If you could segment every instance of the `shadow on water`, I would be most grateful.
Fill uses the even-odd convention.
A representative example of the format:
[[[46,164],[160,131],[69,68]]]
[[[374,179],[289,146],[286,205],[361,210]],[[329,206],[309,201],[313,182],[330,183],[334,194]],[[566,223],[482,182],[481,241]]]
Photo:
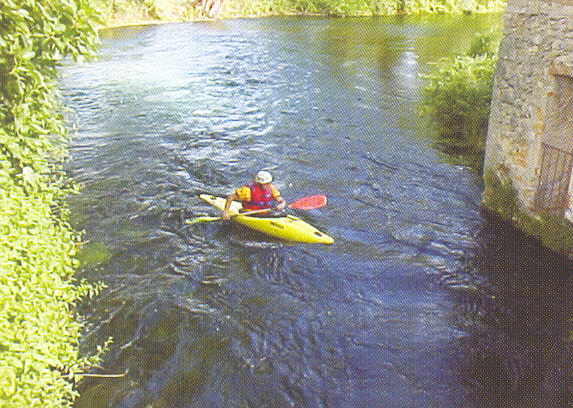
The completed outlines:
[[[486,31],[498,18],[466,16],[440,17],[349,19],[282,18],[120,29],[103,38],[100,62],[62,67],[62,87],[77,130],[71,149],[70,174],[85,187],[69,200],[75,227],[85,230],[86,243],[80,255],[84,266],[77,276],[109,285],[99,296],[78,306],[87,324],[81,343],[82,353],[91,354],[111,336],[114,340],[96,373],[125,375],[113,378],[83,378],[75,407],[412,407],[559,406],[570,399],[570,345],[566,340],[570,311],[570,265],[547,254],[540,247],[479,213],[480,192],[470,171],[440,162],[428,141],[417,139],[409,116],[421,83],[418,75],[441,57],[465,50],[475,31]],[[328,206],[299,216],[336,238],[332,246],[295,245],[274,241],[240,227],[219,222],[189,225],[184,220],[214,212],[197,197],[203,192],[225,195],[261,167],[271,169],[287,201],[318,193],[328,195]]]
[[[468,264],[468,270],[480,278],[479,290],[461,292],[455,295],[459,302],[457,306],[459,324],[470,334],[459,342],[461,375],[470,387],[473,399],[481,406],[528,407],[564,407],[573,405],[573,348],[571,343],[573,302],[571,297],[573,262],[549,251],[538,242],[490,214],[486,214],[486,220],[477,238],[480,244],[478,253]]]

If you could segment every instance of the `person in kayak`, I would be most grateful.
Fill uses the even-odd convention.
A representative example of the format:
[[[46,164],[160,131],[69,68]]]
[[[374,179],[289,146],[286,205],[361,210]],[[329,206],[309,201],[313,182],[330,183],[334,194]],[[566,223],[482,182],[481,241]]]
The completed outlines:
[[[272,185],[273,176],[267,171],[262,170],[257,173],[253,182],[246,185],[236,190],[228,196],[223,210],[221,216],[222,220],[229,220],[230,216],[229,209],[232,202],[236,200],[241,202],[243,207],[242,211],[246,212],[267,209],[275,209],[281,212],[285,207],[286,202],[281,196],[280,192]],[[263,212],[259,215],[268,216],[268,212]]]

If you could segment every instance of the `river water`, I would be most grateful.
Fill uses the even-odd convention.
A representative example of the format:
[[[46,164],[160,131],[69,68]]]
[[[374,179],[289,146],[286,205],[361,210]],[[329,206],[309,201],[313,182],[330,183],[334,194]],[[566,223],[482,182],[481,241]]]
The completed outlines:
[[[111,335],[114,340],[95,374],[126,374],[111,378],[88,378],[79,383],[77,407],[424,407],[565,406],[572,402],[571,345],[566,339],[571,326],[570,263],[551,255],[536,243],[480,212],[480,186],[470,169],[448,165],[427,140],[423,124],[413,112],[423,81],[418,74],[430,72],[441,58],[464,52],[475,34],[500,25],[500,16],[428,16],[340,19],[287,17],[110,29],[103,32],[99,61],[80,65],[68,63],[59,71],[73,135],[68,171],[83,189],[69,200],[74,226],[85,231],[80,277],[108,285],[99,296],[79,306],[87,326],[80,347],[90,354]],[[326,194],[328,206],[298,215],[335,238],[334,245],[285,244],[234,225],[218,222],[189,225],[184,221],[198,215],[217,214],[197,197],[204,191],[225,196],[262,168],[270,169],[287,202],[313,194]]]

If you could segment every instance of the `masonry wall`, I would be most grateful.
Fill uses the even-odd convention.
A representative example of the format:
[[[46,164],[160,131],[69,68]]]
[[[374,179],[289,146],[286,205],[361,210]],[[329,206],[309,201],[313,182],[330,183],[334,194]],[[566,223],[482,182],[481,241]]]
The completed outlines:
[[[558,107],[566,98],[569,79],[573,79],[573,0],[550,1],[532,0],[508,0],[504,25],[504,36],[500,44],[498,65],[495,78],[486,148],[485,170],[495,170],[501,178],[509,178],[518,190],[521,203],[526,208],[533,208],[541,171],[541,143],[547,141],[573,153],[573,132],[570,125],[558,118],[560,114]]]

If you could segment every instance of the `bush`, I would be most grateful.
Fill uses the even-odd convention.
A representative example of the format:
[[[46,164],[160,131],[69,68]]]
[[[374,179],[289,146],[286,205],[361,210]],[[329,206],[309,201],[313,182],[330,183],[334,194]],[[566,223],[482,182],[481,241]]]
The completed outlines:
[[[466,55],[473,58],[480,56],[484,56],[492,58],[496,56],[499,45],[500,40],[499,35],[492,32],[484,34],[481,33],[476,35],[469,47]]]
[[[330,0],[283,0],[279,2],[289,4],[298,11],[340,16],[373,15],[388,15],[422,13],[458,13],[485,12],[500,11],[504,2],[495,0],[481,2],[473,0],[468,1],[450,0],[445,1],[441,0]]]
[[[493,41],[493,35],[479,35],[469,48],[468,55],[458,56],[452,60],[443,61],[445,65],[431,74],[423,77],[428,81],[422,92],[422,99],[419,110],[424,122],[428,123],[435,148],[446,154],[457,164],[466,164],[474,168],[479,175],[483,170],[483,162],[489,117],[495,65],[497,60],[496,54],[497,43]]]
[[[74,395],[71,380],[59,370],[77,372],[89,361],[78,356],[78,339],[80,327],[71,309],[80,297],[97,292],[97,287],[85,284],[74,285],[71,278],[77,263],[73,258],[79,236],[66,221],[67,212],[62,205],[63,196],[69,192],[68,183],[58,172],[58,164],[66,154],[66,138],[56,85],[56,66],[67,54],[80,61],[93,55],[97,34],[94,24],[96,17],[91,5],[81,0],[5,0],[0,3],[0,129],[0,176],[2,207],[2,236],[0,240],[0,305],[2,312],[0,316],[0,407],[58,407],[71,405]]]
[[[428,83],[423,92],[425,103],[423,113],[437,135],[440,148],[449,154],[461,154],[471,152],[476,150],[483,151],[485,143],[491,98],[494,60],[483,56],[474,57],[462,56],[456,58],[452,64],[427,77]]]
[[[65,130],[63,126],[62,117],[58,112],[59,102],[55,80],[57,63],[68,54],[81,62],[87,56],[92,56],[98,34],[94,26],[95,17],[93,9],[83,0],[48,0],[36,3],[36,0],[14,1],[9,0],[0,3],[0,27],[0,80],[0,149],[4,160],[8,160],[12,174],[21,174],[26,166],[36,173],[44,173],[53,169],[52,163],[65,153]]]
[[[77,264],[73,257],[80,237],[61,216],[56,219],[52,216],[53,208],[62,206],[59,202],[62,192],[58,187],[36,186],[26,190],[3,170],[0,177],[3,212],[2,234],[0,240],[0,263],[3,267],[0,282],[2,314],[0,318],[0,365],[3,371],[0,380],[0,406],[19,407],[55,407],[70,405],[74,395],[71,382],[58,369],[79,371],[81,366],[89,364],[87,360],[78,358],[77,341],[81,326],[74,318],[71,307],[80,297],[96,293],[98,289],[86,284],[76,285],[72,282],[71,277]]]
[[[423,13],[489,13],[502,11],[505,5],[505,0],[347,0],[224,0],[220,17],[227,18],[257,15],[304,14],[314,14],[332,16],[372,16]],[[167,0],[99,0],[98,4],[105,21],[113,25],[124,23],[132,24],[152,19],[182,20],[197,19],[201,18],[201,1]]]

